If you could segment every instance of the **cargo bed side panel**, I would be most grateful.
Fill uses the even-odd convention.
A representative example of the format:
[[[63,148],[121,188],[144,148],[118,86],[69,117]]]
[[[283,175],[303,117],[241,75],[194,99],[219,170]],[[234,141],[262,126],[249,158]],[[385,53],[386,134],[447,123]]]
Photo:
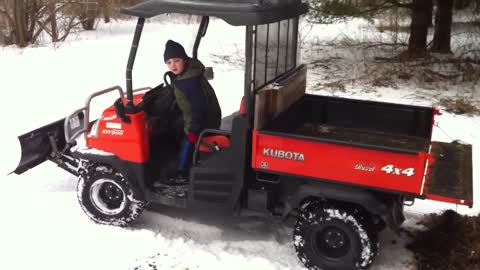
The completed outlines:
[[[429,176],[426,183],[425,189],[427,198],[435,200],[472,206],[473,202],[472,151],[472,146],[463,144],[438,142],[432,142],[432,161],[429,167]]]
[[[254,138],[252,166],[257,169],[303,176],[365,186],[375,188],[388,190],[420,196],[425,171],[426,153],[422,152],[415,154],[392,152],[324,142],[312,141],[289,137],[265,134],[255,131]]]

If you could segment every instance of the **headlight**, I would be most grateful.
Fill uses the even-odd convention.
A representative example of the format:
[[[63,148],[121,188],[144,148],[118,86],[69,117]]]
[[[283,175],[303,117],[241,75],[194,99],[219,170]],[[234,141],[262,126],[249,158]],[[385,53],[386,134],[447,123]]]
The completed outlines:
[[[92,137],[97,138],[98,136],[99,122],[101,121],[97,120],[96,120],[93,125],[89,134],[88,137]]]

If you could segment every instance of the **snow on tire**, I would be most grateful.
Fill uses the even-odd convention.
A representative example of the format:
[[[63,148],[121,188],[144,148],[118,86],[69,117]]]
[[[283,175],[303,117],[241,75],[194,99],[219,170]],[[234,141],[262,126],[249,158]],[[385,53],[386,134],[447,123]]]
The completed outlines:
[[[353,208],[326,204],[319,202],[314,202],[303,206],[294,228],[294,241],[295,249],[299,258],[308,269],[325,270],[362,270],[368,268],[377,254],[378,248],[378,233],[367,217],[366,213]]]
[[[136,194],[129,183],[122,174],[116,171],[112,167],[100,165],[94,166],[93,165],[88,168],[88,174],[80,176],[77,186],[77,196],[82,209],[91,219],[98,223],[103,224],[119,226],[126,226],[140,216],[146,206],[146,202],[141,200],[139,194]]]

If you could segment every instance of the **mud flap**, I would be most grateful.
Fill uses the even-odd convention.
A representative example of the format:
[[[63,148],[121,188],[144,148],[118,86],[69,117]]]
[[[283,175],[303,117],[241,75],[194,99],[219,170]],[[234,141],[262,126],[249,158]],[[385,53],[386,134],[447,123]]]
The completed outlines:
[[[21,174],[30,169],[39,165],[48,159],[52,159],[59,153],[64,151],[67,145],[65,135],[65,119],[61,119],[57,121],[22,135],[18,137],[21,147],[21,159],[17,167],[13,172],[17,174]],[[71,117],[66,126],[68,130],[68,134],[74,134],[78,131],[84,128],[84,112],[79,112]],[[55,158],[54,162],[58,164]]]
[[[472,145],[456,143],[432,142],[432,162],[429,168],[430,174],[425,187],[426,197],[433,200],[465,205],[472,207],[473,203],[473,188],[472,165]]]

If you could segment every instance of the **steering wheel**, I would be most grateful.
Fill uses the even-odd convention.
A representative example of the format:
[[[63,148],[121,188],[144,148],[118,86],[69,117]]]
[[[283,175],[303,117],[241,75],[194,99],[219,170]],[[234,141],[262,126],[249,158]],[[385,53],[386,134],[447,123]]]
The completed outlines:
[[[134,107],[134,111],[136,112],[140,111],[144,111],[151,102],[155,101],[156,97],[163,91],[173,91],[172,83],[174,78],[174,74],[170,71],[165,73],[163,78],[164,82],[147,92],[146,92],[141,101]],[[124,122],[129,123],[130,121],[129,117],[126,114],[125,106],[123,103],[121,97],[115,101],[114,105],[117,116],[121,118]],[[176,103],[174,100],[169,106],[171,110],[175,107]]]
[[[173,82],[174,74],[171,72],[166,72],[163,78],[164,82],[147,92],[145,94],[142,99],[142,101],[135,106],[138,111],[143,110],[161,94],[165,92],[162,91],[173,91],[173,88],[171,82]],[[170,107],[171,110],[176,104],[175,100],[169,107]]]
[[[174,76],[176,76],[172,73],[174,72],[168,71],[164,74],[164,84],[168,87],[172,87],[173,89],[172,85],[173,79],[174,81]],[[167,77],[170,81],[170,83],[167,79]]]

